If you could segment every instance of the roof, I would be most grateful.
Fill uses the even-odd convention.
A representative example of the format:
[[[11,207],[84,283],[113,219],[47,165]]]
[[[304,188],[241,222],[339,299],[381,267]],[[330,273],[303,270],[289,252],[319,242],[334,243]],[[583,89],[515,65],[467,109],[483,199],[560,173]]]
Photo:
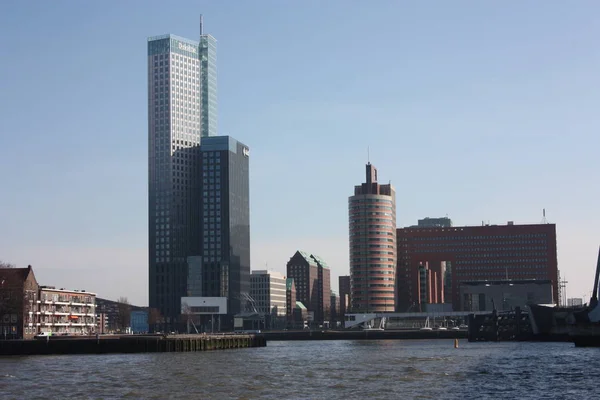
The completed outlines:
[[[302,309],[304,310],[308,309],[303,305],[303,303],[299,301],[296,301],[296,308]]]
[[[320,257],[313,254],[311,256],[317,263],[319,265],[323,268],[329,269],[329,268],[326,262],[321,258]]]
[[[306,252],[298,250],[294,255],[292,258],[294,258],[298,253],[309,265],[316,266],[316,261],[312,258],[310,254]]]
[[[0,268],[0,284],[7,283],[15,285],[16,284],[22,284],[26,280],[29,275],[29,273],[33,273],[31,266],[26,267],[28,268]]]
[[[185,38],[177,35],[171,34],[165,34],[161,35],[151,37],[148,37],[148,42],[153,41],[167,39],[173,39],[189,44],[197,46],[199,46],[200,43],[197,41]]]

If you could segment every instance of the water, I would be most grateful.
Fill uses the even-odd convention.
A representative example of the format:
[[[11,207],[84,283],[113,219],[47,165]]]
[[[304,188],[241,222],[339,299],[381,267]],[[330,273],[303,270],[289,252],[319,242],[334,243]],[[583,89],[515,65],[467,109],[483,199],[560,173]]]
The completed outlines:
[[[454,349],[452,340],[384,340],[380,341],[337,341],[269,342],[268,347],[210,352],[116,355],[0,357],[0,398],[5,399],[69,398],[86,399],[318,399],[504,399],[594,399],[599,397],[597,373],[600,368],[600,348],[576,348],[570,343],[470,343],[461,340],[458,349]]]

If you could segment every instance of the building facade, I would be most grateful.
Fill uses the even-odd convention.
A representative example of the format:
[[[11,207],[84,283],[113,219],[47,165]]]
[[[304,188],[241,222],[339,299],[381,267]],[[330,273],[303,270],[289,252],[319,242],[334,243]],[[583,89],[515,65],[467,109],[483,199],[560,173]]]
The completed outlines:
[[[391,184],[380,185],[377,181],[377,170],[369,162],[366,166],[366,182],[355,187],[354,195],[349,198],[349,218],[350,270],[352,311],[357,313],[368,312],[395,312],[396,297],[395,290],[396,268],[396,211],[395,190]]]
[[[49,332],[60,335],[91,335],[97,333],[96,312],[96,294],[84,291],[60,289],[50,286],[41,286],[39,296],[39,310],[35,313],[40,316],[37,323],[40,332]]]
[[[339,292],[339,301],[340,315],[343,317],[346,313],[350,311],[351,298],[350,295],[351,291],[350,280],[350,276],[338,276]]]
[[[149,307],[158,309],[165,319],[165,324],[173,330],[180,319],[180,298],[186,295],[187,256],[199,254],[199,242],[194,234],[198,229],[199,219],[194,208],[195,200],[193,196],[199,190],[200,182],[197,166],[200,155],[198,149],[202,132],[201,119],[206,110],[202,110],[200,42],[172,35],[162,35],[148,39],[148,108],[149,234]]]
[[[286,282],[286,307],[287,327],[293,327],[295,320],[296,298],[296,290],[294,280],[295,279],[287,277]]]
[[[144,333],[149,333],[148,314],[148,310],[132,310],[130,314],[130,324],[131,332],[135,334]]]
[[[342,321],[340,318],[339,306],[340,304],[339,300],[339,296],[335,292],[331,292],[330,301],[330,309],[328,319],[330,327],[337,327],[338,323]]]
[[[331,292],[330,275],[330,269],[323,259],[317,256],[306,253],[298,250],[290,259],[287,264],[287,274],[288,278],[292,278],[296,289],[296,301],[301,303],[307,308],[308,312],[314,312],[314,322],[321,323],[325,320],[325,316],[329,313]]]
[[[202,297],[228,297],[229,322],[233,323],[233,316],[245,310],[250,290],[250,241],[249,200],[249,150],[247,146],[228,136],[204,137],[200,146],[201,162],[198,166],[198,173],[202,177],[195,214],[200,219],[198,235],[198,239],[201,244],[199,253],[190,255],[200,255],[201,259],[196,268],[201,268],[201,274],[194,270],[189,271],[190,275],[201,276]],[[224,319],[223,326],[231,325]],[[187,286],[195,284],[189,281]]]
[[[260,270],[254,270],[250,276],[250,295],[251,301],[258,312],[264,315],[270,315],[272,320],[278,318],[284,318],[286,315],[286,277],[274,271]]]
[[[398,312],[413,311],[420,303],[419,266],[427,263],[429,269],[438,276],[438,287],[443,286],[443,301],[452,303],[453,309],[460,310],[461,304],[459,285],[465,281],[510,279],[519,280],[535,279],[548,280],[552,282],[554,300],[558,299],[558,276],[556,242],[556,228],[555,224],[515,225],[511,223],[506,225],[491,225],[442,228],[426,228],[416,227],[397,229],[398,251],[397,287],[398,293]]]
[[[38,319],[39,301],[39,286],[30,265],[26,268],[0,268],[0,339],[32,339],[39,331]]]

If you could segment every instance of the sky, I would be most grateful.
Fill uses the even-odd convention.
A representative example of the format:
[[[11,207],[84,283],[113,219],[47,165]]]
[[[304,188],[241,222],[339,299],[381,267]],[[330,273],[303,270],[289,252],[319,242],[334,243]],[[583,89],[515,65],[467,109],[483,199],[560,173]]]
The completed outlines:
[[[397,226],[414,225],[419,218],[449,216],[457,226],[468,225],[542,222],[544,208],[548,222],[557,224],[558,266],[567,283],[567,296],[589,299],[600,241],[600,134],[600,41],[600,2],[526,1],[515,2],[443,1],[236,1],[101,1],[8,1],[0,4],[0,118],[0,259],[24,267],[31,264],[41,284],[96,292],[101,297],[113,299],[123,296],[136,305],[148,304],[147,137],[147,37],[169,33],[197,40],[200,14],[204,14],[204,30],[218,39],[219,134],[233,136],[250,147],[251,268],[284,272],[287,261],[299,249],[322,256],[332,268],[332,288],[337,289],[337,276],[349,274],[347,202],[354,186],[363,182],[368,153],[382,183],[392,182],[397,192]]]

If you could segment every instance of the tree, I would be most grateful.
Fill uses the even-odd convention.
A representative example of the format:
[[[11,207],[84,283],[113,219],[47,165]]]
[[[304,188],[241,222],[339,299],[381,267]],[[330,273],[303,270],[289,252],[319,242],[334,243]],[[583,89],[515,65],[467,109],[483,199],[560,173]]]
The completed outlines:
[[[152,331],[155,331],[160,330],[160,325],[163,321],[163,318],[161,313],[158,309],[154,308],[150,308],[148,311],[148,319],[149,327],[150,325]]]
[[[2,261],[1,259],[0,262],[0,268],[15,268],[16,266],[14,264]]]
[[[130,326],[131,310],[131,306],[128,301],[127,297],[120,297],[117,301],[117,322],[116,320],[118,330],[123,331]]]

